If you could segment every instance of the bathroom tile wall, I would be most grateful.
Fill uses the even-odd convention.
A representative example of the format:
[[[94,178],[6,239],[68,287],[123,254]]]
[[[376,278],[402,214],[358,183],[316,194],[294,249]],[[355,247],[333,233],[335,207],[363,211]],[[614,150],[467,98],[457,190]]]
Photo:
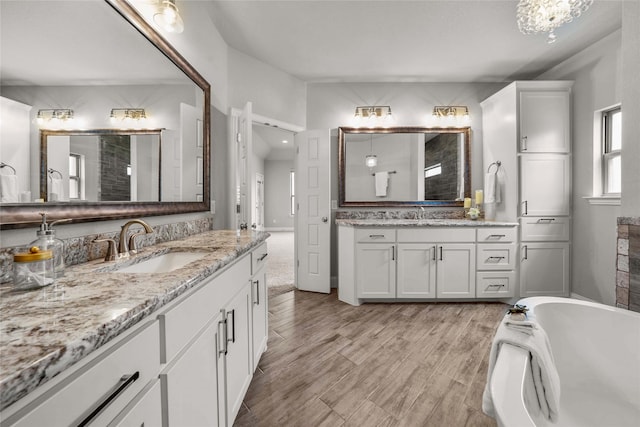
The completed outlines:
[[[154,233],[140,236],[136,240],[137,246],[141,248],[159,243],[176,240],[213,229],[213,216],[187,221],[154,226]],[[118,239],[119,231],[108,233],[94,234],[63,239],[65,248],[65,265],[74,265],[105,257],[107,248],[107,243],[92,243],[96,237]],[[13,255],[14,247],[0,248],[0,283],[12,281]]]
[[[640,218],[618,217],[618,228],[616,267],[616,306],[634,311],[640,312]]]

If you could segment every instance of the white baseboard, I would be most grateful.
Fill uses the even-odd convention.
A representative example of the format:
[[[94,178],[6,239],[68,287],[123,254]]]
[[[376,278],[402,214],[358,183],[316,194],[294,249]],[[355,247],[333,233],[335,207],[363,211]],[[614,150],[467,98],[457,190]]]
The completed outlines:
[[[269,232],[280,232],[278,231],[287,232],[293,232],[295,228],[291,227],[265,227],[264,231]]]
[[[580,300],[591,302],[598,302],[594,300],[583,296],[579,294],[573,292],[570,294],[570,298]]]

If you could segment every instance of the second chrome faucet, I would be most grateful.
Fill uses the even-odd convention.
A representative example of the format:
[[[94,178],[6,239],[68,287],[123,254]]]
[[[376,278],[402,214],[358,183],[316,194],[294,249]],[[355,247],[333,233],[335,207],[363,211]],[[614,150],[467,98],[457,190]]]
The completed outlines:
[[[153,233],[153,228],[141,219],[135,219],[127,222],[122,226],[118,241],[117,254],[116,251],[116,243],[114,239],[105,238],[105,239],[96,238],[92,242],[108,242],[108,246],[105,258],[105,261],[112,261],[118,259],[125,258],[137,252],[135,241],[135,238],[140,235]],[[127,238],[129,228],[137,223],[142,226],[144,231],[138,231]]]

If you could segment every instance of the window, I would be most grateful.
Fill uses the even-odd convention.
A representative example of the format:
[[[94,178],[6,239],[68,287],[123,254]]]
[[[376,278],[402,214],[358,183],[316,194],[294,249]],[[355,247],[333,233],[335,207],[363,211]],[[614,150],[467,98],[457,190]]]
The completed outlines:
[[[442,168],[441,163],[439,163],[427,167],[426,169],[425,167],[425,178],[428,178],[439,175],[442,173]]]
[[[602,111],[602,180],[603,195],[619,195],[621,191],[621,125],[622,115],[620,107]]]
[[[295,215],[295,173],[294,171],[290,171],[290,215],[293,216]]]
[[[69,156],[69,199],[80,199],[80,188],[81,156],[77,154],[71,153]]]

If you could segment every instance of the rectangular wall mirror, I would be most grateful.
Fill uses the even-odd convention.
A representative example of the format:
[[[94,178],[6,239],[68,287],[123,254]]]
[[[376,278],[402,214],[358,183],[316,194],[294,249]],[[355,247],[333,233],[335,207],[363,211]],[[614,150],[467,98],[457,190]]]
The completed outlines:
[[[205,211],[210,209],[210,85],[165,39],[148,24],[126,0],[61,1],[36,3],[14,0],[5,0],[2,5],[0,36],[3,60],[0,66],[0,90],[3,114],[9,109],[25,119],[1,121],[1,161],[13,169],[2,168],[0,174],[15,173],[19,199],[0,202],[0,225],[2,229],[28,227],[39,223],[39,212],[45,210],[51,219],[70,218],[76,222]],[[73,109],[73,122],[54,120],[37,123],[36,116],[40,109]],[[110,117],[111,109],[144,108],[147,116],[144,122]],[[58,42],[49,43],[53,34]]]
[[[470,197],[470,128],[433,128],[411,127],[385,128],[351,128],[341,127],[339,131],[339,171],[340,207],[357,206],[462,206],[464,197]]]

